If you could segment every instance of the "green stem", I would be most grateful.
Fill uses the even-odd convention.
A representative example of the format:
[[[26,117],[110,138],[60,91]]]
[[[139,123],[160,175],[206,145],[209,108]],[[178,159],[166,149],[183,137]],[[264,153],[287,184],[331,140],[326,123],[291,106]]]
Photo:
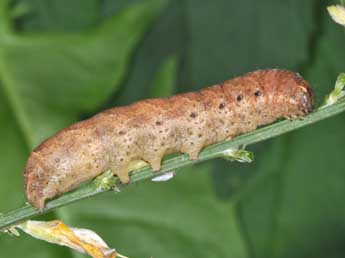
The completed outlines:
[[[224,156],[224,151],[231,149],[235,149],[241,146],[245,146],[269,139],[277,136],[297,129],[317,122],[345,111],[345,99],[343,98],[334,104],[323,108],[319,108],[301,120],[295,120],[291,121],[287,120],[281,121],[240,136],[230,141],[219,143],[205,148],[200,154],[198,160],[189,160],[187,155],[180,155],[167,159],[163,162],[161,171],[153,174],[152,170],[148,167],[135,171],[131,176],[131,182],[133,183],[145,180],[166,172],[179,169],[189,165]],[[38,215],[69,204],[110,190],[109,187],[99,188],[99,180],[95,180],[71,192],[48,202],[44,210],[39,211],[27,204],[27,205],[9,212],[0,217],[0,230],[7,228]],[[109,185],[118,187],[120,189],[131,185],[121,185],[118,179],[117,179]]]

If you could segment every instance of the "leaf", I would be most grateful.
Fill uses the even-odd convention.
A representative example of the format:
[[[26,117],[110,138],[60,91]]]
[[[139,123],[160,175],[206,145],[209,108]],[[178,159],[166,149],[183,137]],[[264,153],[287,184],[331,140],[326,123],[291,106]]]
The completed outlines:
[[[11,111],[8,107],[7,102],[0,90],[0,128],[1,142],[0,155],[1,159],[0,166],[1,179],[0,196],[0,201],[1,207],[0,212],[16,208],[23,203],[24,197],[23,190],[23,180],[21,174],[25,159],[28,154],[24,139],[12,115]],[[49,245],[39,245],[36,240],[23,236],[19,239],[8,235],[1,234],[0,241],[1,257],[27,257],[44,258],[49,257],[53,258],[68,257],[68,251]]]
[[[167,97],[173,95],[176,86],[177,72],[177,60],[176,56],[170,56],[163,62],[153,82],[149,92],[149,96],[152,97]]]
[[[188,75],[184,86],[195,89],[219,82],[252,70],[268,68],[282,68],[296,70],[296,65],[308,61],[308,37],[313,30],[312,21],[312,0],[305,1],[291,0],[280,2],[272,0],[256,1],[252,0],[246,1],[231,1],[225,0],[207,1],[187,0],[186,5],[186,20],[188,28],[189,47],[186,58]]]
[[[246,197],[241,200],[239,205],[247,235],[252,245],[254,257],[343,257],[342,232],[345,211],[342,201],[342,197],[345,193],[344,180],[342,148],[345,140],[343,132],[344,125],[344,116],[342,115],[305,129],[285,137],[284,152],[282,158],[277,158],[275,172],[267,175],[267,168],[263,167],[259,170],[259,174],[266,174],[266,180],[262,180],[248,190]],[[320,102],[325,94],[333,89],[332,83],[340,72],[345,71],[343,47],[345,36],[339,27],[334,25],[324,9],[322,16],[323,33],[319,36],[313,64],[308,70],[308,78],[313,86]],[[271,160],[266,160],[266,166]]]
[[[92,225],[93,229],[102,235],[103,239],[111,246],[115,246],[120,253],[124,253],[130,257],[239,257],[248,257],[233,216],[234,210],[226,203],[222,203],[214,197],[212,188],[209,184],[208,166],[198,166],[184,171],[168,182],[147,182],[130,188],[115,197],[111,192],[86,201],[77,203],[68,208],[69,224],[81,227]]]
[[[80,9],[84,18],[67,28],[63,27],[77,17],[77,4],[64,11],[65,1],[55,1],[57,8],[48,8],[40,13],[47,18],[29,22],[36,12],[30,12],[19,19],[24,24],[14,34],[5,23],[0,23],[0,33],[5,33],[0,38],[0,84],[6,95],[0,99],[0,131],[2,139],[0,170],[9,183],[1,184],[1,204],[10,208],[22,199],[21,180],[15,171],[21,170],[28,149],[21,131],[26,132],[26,138],[34,144],[47,135],[85,114],[95,113],[103,106],[126,104],[145,97],[167,58],[173,55],[178,57],[180,79],[169,73],[170,80],[175,79],[180,87],[177,91],[187,91],[218,82],[254,69],[278,67],[297,70],[312,81],[319,101],[332,89],[336,76],[344,70],[343,35],[319,3],[311,0],[305,1],[290,0],[281,2],[271,0],[238,2],[221,0],[200,2],[192,0],[172,1],[140,44],[136,44],[143,34],[135,39],[124,62],[125,66],[116,78],[108,79],[114,73],[99,65],[106,62],[117,48],[107,41],[108,51],[94,47],[101,42],[98,37],[103,34],[107,38],[112,30],[103,29],[115,19],[112,14],[126,12],[125,7],[136,1],[101,1],[97,10],[89,8],[90,0]],[[344,211],[342,207],[343,185],[343,174],[341,170],[343,135],[343,116],[327,122],[278,139],[262,147],[254,147],[256,162],[245,167],[218,161],[214,176],[218,177],[214,188],[210,188],[209,167],[193,166],[190,171],[165,183],[147,183],[130,189],[114,198],[109,194],[58,211],[61,218],[76,226],[92,226],[121,251],[139,257],[196,257],[342,257],[342,234]],[[57,257],[69,257],[65,249],[49,249],[30,241],[10,242],[11,248],[5,247],[7,239],[1,239],[1,254],[15,257],[33,253],[37,257],[48,257],[53,250]],[[46,54],[54,50],[53,60],[63,65],[51,65]],[[225,198],[232,197],[227,202],[214,197],[214,189]],[[44,77],[50,69],[61,72]],[[0,7],[0,20],[7,16]],[[72,69],[83,78],[73,78]],[[105,54],[96,60],[91,60],[101,52]],[[12,84],[22,86],[13,92]],[[96,82],[103,89],[89,86]],[[79,49],[79,41],[87,46]],[[322,29],[316,26],[323,20]],[[135,57],[130,67],[130,57]],[[97,23],[104,20],[104,26]],[[79,88],[81,82],[85,89]],[[98,39],[91,40],[96,34]],[[42,1],[41,5],[50,5]]]
[[[62,247],[57,247],[47,243],[41,244],[38,240],[34,239],[29,236],[20,236],[20,238],[15,238],[11,236],[7,235],[3,235],[0,242],[1,248],[1,255],[4,257],[24,257],[43,258],[50,257],[52,258],[71,257],[68,249],[60,248]]]
[[[126,105],[138,100],[149,97],[148,92],[157,73],[167,58],[174,56],[180,60],[180,52],[183,47],[183,30],[181,26],[183,25],[183,11],[180,1],[170,1],[167,7],[152,28],[152,29],[144,38],[136,53],[132,66],[121,88],[109,101],[107,107]]]
[[[76,0],[72,1],[60,0],[52,0],[48,1],[44,0],[17,0],[14,6],[25,6],[26,11],[16,19],[17,27],[20,30],[28,32],[78,32],[89,28],[96,25],[100,20],[100,1],[96,0]]]
[[[11,41],[2,41],[0,53],[0,76],[3,82],[3,89],[9,99],[30,146],[34,146],[43,139],[75,120],[81,113],[89,112],[106,100],[110,93],[114,91],[121,81],[128,65],[131,52],[160,7],[160,1],[149,1],[138,4],[114,17],[95,30],[78,34],[53,36],[55,35],[2,35]],[[116,45],[116,54],[109,54],[114,51]],[[27,62],[22,62],[23,58]]]
[[[276,235],[277,214],[279,210],[281,198],[282,178],[281,170],[284,165],[287,158],[285,146],[289,138],[284,136],[272,142],[266,151],[267,155],[262,155],[260,164],[258,165],[251,178],[241,190],[237,192],[233,198],[236,202],[233,204],[236,208],[243,234],[247,240],[252,257],[273,257],[272,250],[274,246]]]
[[[111,0],[103,0],[98,2],[100,2],[100,12],[103,18],[104,17],[110,17],[122,9],[128,7],[128,6],[138,2],[141,0],[119,0],[115,1]]]
[[[253,2],[237,3],[226,1],[218,1],[210,3],[187,1],[187,6],[184,26],[189,28],[188,33],[188,48],[185,57],[183,70],[184,76],[181,91],[194,89],[226,79],[230,77],[253,69],[269,67],[279,67],[292,69],[308,61],[308,50],[309,45],[308,38],[313,31],[311,1],[301,3],[296,1],[289,1],[285,6],[269,0],[259,4]],[[217,190],[222,186],[225,190],[229,185],[223,182],[228,181],[232,187],[235,183],[232,176],[236,174],[239,182],[229,194],[234,194],[234,190],[239,191],[239,198],[242,198],[241,191],[246,181],[259,172],[259,167],[265,167],[272,159],[272,154],[284,150],[285,143],[280,143],[274,147],[269,144],[256,151],[256,161],[244,169],[239,170],[237,164],[229,164],[225,162],[226,168],[220,165],[215,173],[223,172],[219,178],[220,183],[215,186]],[[118,98],[119,103],[127,104],[145,96],[145,82],[142,78],[147,78],[148,74],[155,70],[146,63],[152,63],[152,52],[147,51],[146,58],[141,58],[142,63],[135,63],[134,68],[137,72],[130,77],[128,83]],[[253,241],[262,241],[264,246],[269,245],[273,237],[269,219],[275,214],[274,207],[263,214],[260,222],[267,222],[259,229],[263,238],[259,237]],[[151,40],[151,46],[166,46],[161,43]],[[175,19],[175,24],[181,21],[178,15]],[[271,12],[278,12],[278,16],[271,16]],[[248,178],[241,178],[242,171]],[[268,189],[276,190],[273,184]],[[182,24],[179,30],[183,32],[184,28]],[[280,35],[272,39],[271,35]],[[272,198],[268,193],[265,198]],[[241,216],[239,221],[246,219]],[[286,11],[287,5],[291,11]],[[275,17],[281,17],[278,22]],[[258,220],[251,218],[254,223]],[[265,218],[264,214],[271,215]],[[90,223],[95,223],[90,218]],[[267,22],[267,18],[273,19]],[[288,38],[294,38],[293,42]],[[267,158],[267,162],[261,161]],[[252,241],[249,240],[249,248]],[[257,245],[255,243],[253,247],[255,249]],[[246,236],[245,227],[243,231]],[[221,161],[217,161],[217,166]]]
[[[276,254],[282,257],[287,255],[294,256],[295,250],[299,250],[299,257],[310,255],[314,257],[343,257],[342,233],[340,229],[345,225],[343,220],[345,212],[341,196],[345,195],[344,178],[342,147],[345,141],[343,131],[344,125],[344,114],[333,119],[302,131],[298,132],[292,140],[295,147],[291,155],[289,165],[286,169],[286,176],[280,214],[278,218],[279,225],[277,235]],[[332,84],[339,73],[345,71],[345,65],[342,59],[345,36],[341,28],[333,24],[325,13],[324,20],[324,32],[320,40],[315,61],[309,72],[310,81],[314,84],[320,92],[332,89]],[[328,245],[327,251],[321,247]],[[298,210],[298,216],[293,212]],[[296,247],[293,251],[290,246]],[[326,72],[319,74],[321,70]]]
[[[220,159],[212,162],[212,167],[211,182],[214,186],[214,189],[218,197],[223,200],[230,200],[238,193],[240,193],[243,188],[253,176],[255,176],[264,156],[269,152],[272,140],[265,142],[261,143],[248,147],[248,150],[254,154],[255,158],[254,162],[250,163],[242,163],[234,162],[230,164],[226,160]]]
[[[1,203],[0,213],[12,209],[16,208],[24,203],[23,179],[21,172],[24,166],[24,162],[28,154],[27,148],[23,137],[18,126],[12,116],[12,112],[8,107],[6,100],[0,90],[0,128],[1,142],[0,155],[1,159],[0,166],[0,173],[2,179],[0,185],[0,205]],[[59,249],[55,247],[38,245],[34,240],[29,237],[23,237],[20,239],[16,239],[7,235],[1,234],[0,241],[1,256],[6,257],[20,257],[24,255],[27,257],[57,257],[68,257],[68,252]]]
[[[300,68],[308,59],[309,38],[313,30],[313,0],[303,1],[291,0],[279,2],[273,0],[257,1],[228,1],[224,0],[208,1],[201,3],[194,0],[188,0],[186,5],[189,46],[185,62],[185,67],[183,79],[183,90],[193,90],[231,78],[256,69],[275,68],[289,69],[303,73]],[[217,194],[223,199],[231,198],[233,194],[242,189],[253,176],[258,173],[258,169],[264,156],[273,154],[268,151],[272,141],[250,147],[256,158],[252,164],[231,164],[218,160],[213,163],[214,168],[212,176]]]
[[[6,178],[6,182],[2,180],[0,191],[0,198],[1,208],[0,212],[3,212],[5,208],[12,209],[23,203],[23,180],[21,174],[22,169],[24,166],[24,161],[28,153],[27,149],[25,146],[25,142],[20,130],[17,126],[16,122],[13,118],[12,114],[2,93],[0,90],[0,131],[1,139],[0,158],[1,156],[0,168],[1,178]],[[16,162],[13,161],[15,156]]]
[[[19,32],[12,30],[7,1],[0,0],[0,135],[1,139],[0,154],[0,169],[2,180],[0,186],[0,195],[1,212],[24,204],[24,197],[22,173],[25,161],[31,149],[44,138],[74,121],[83,113],[92,111],[106,101],[109,95],[117,89],[126,72],[131,57],[136,46],[147,29],[163,6],[164,1],[147,1],[130,6],[98,26],[78,33],[37,33]],[[19,240],[5,236],[0,239],[1,256],[8,257],[70,257],[70,253],[64,249],[58,248],[43,244],[28,238],[24,237]],[[63,214],[58,210],[59,216]]]

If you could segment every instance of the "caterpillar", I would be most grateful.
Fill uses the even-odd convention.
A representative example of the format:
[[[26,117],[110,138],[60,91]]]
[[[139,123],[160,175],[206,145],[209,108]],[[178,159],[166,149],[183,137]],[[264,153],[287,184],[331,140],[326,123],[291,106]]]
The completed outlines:
[[[24,171],[24,186],[27,199],[30,204],[39,209],[43,209],[46,201],[73,189],[82,183],[95,177],[104,171],[110,170],[119,178],[122,183],[128,183],[132,165],[136,162],[143,161],[151,166],[154,171],[159,171],[162,159],[164,155],[178,152],[188,154],[190,159],[197,159],[200,151],[206,146],[226,140],[247,132],[255,130],[259,126],[269,124],[280,118],[292,118],[301,117],[311,112],[313,103],[313,92],[307,81],[298,74],[285,70],[270,69],[251,72],[244,75],[198,91],[176,95],[165,99],[146,99],[127,106],[117,107],[104,111],[88,119],[72,125],[62,130],[42,143],[32,152],[27,161]]]

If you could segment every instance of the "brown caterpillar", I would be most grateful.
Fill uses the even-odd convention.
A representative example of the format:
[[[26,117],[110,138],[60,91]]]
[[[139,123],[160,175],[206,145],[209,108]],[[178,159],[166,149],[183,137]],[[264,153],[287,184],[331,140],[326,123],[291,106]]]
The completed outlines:
[[[303,116],[311,111],[313,102],[313,95],[311,87],[300,75],[286,70],[272,69],[268,70],[259,70],[198,91],[174,96],[164,99],[151,99],[143,100],[127,106],[113,108],[100,113],[89,119],[77,123],[61,131],[46,140],[33,151],[28,160],[24,171],[25,183],[25,191],[29,202],[39,209],[43,208],[46,200],[71,190],[83,182],[92,179],[104,171],[109,169],[124,183],[129,183],[129,174],[133,162],[144,161],[151,165],[154,171],[160,170],[161,160],[165,154],[179,152],[189,154],[190,159],[197,159],[199,153],[203,147],[255,130],[259,126],[271,123],[280,117],[291,118]]]

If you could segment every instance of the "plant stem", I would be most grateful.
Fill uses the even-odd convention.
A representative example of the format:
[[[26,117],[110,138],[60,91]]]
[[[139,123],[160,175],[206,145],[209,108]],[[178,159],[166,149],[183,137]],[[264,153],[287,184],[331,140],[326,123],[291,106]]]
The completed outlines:
[[[231,149],[235,149],[269,139],[277,136],[317,122],[345,111],[345,99],[343,98],[334,104],[324,108],[320,108],[305,117],[301,120],[288,121],[288,120],[281,121],[240,136],[232,140],[212,145],[204,149],[200,154],[198,160],[189,160],[187,155],[179,155],[167,159],[163,162],[161,171],[155,173],[148,167],[137,170],[131,176],[131,183],[142,181],[164,173],[184,167],[189,165],[224,156],[224,151]],[[44,210],[39,211],[32,207],[28,204],[20,208],[11,211],[5,214],[0,217],[0,230],[3,230],[14,225],[38,215],[42,214],[57,208],[110,190],[109,187],[104,188],[100,188],[98,183],[94,180],[72,192],[67,193],[62,196],[48,202]],[[112,185],[120,189],[130,185],[121,185],[117,178]]]

